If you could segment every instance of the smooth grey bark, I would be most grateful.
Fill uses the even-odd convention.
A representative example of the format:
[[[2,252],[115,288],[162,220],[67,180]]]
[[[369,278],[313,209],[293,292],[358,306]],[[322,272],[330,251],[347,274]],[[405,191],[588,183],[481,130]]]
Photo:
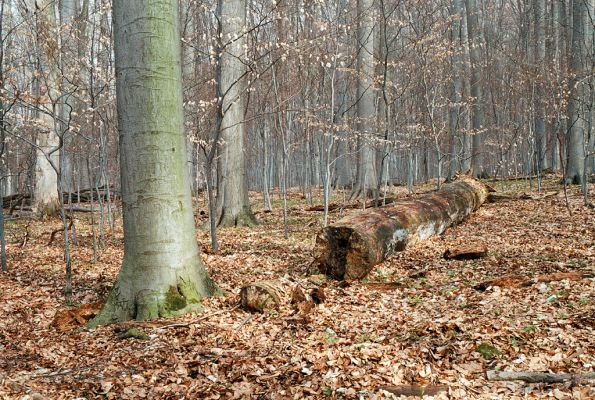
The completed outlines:
[[[451,58],[453,72],[450,101],[449,120],[449,127],[451,135],[451,151],[449,169],[448,175],[451,180],[456,174],[462,170],[462,158],[464,158],[464,139],[461,134],[462,110],[461,104],[462,98],[464,67],[462,61],[464,53],[463,46],[462,30],[463,26],[462,22],[463,18],[464,8],[463,0],[453,0],[451,11],[453,19],[451,30],[451,41],[453,45],[454,52]]]
[[[79,6],[78,1],[72,0],[59,0],[60,27],[60,59],[62,74],[67,76],[73,81],[71,65],[75,65],[76,69],[78,54],[76,50],[78,39],[77,27],[75,18],[79,12]],[[64,142],[60,154],[62,169],[61,190],[69,193],[73,191],[73,161],[68,149],[71,143],[70,132],[65,130],[63,134],[64,136]],[[70,110],[74,110],[79,111],[76,105],[77,101],[75,96],[71,95],[75,92],[75,88],[70,86],[67,79],[61,79],[60,85],[61,93],[61,102],[60,111],[61,125],[69,125]]]
[[[534,120],[535,129],[536,165],[539,172],[548,167],[549,161],[546,156],[545,104],[545,90],[544,86],[545,72],[545,14],[545,0],[533,0],[534,24],[534,41],[535,85],[534,108],[535,111]]]
[[[252,226],[258,222],[251,210],[248,195],[244,149],[245,137],[246,65],[246,0],[218,0],[221,48],[219,56],[218,95],[222,100],[219,151],[220,157],[218,161],[219,175],[217,198],[219,217],[217,226]]]
[[[562,74],[565,73],[566,47],[565,29],[566,25],[566,14],[564,0],[553,0],[552,5],[552,25],[553,47],[555,65],[553,66],[556,74],[556,81],[560,82]],[[558,171],[561,169],[560,142],[563,130],[561,105],[558,104],[556,108],[556,119],[552,133],[552,137],[550,150],[551,166],[554,171]],[[561,88],[557,93],[558,97],[562,98]]]
[[[0,88],[4,93],[5,80],[4,82],[5,52],[4,28],[5,24],[4,15],[5,7],[11,7],[11,1],[1,0],[0,7]],[[4,208],[3,199],[5,194],[4,191],[0,191],[0,262],[2,272],[7,272],[8,270],[6,251],[5,227],[4,214],[3,210]],[[4,99],[0,98],[0,161],[4,162],[4,157],[6,146],[6,123],[5,119],[6,113]],[[4,182],[4,176],[0,177],[0,182]]]
[[[119,132],[124,233],[124,257],[121,269],[103,308],[90,325],[105,324],[132,319],[143,320],[175,315],[199,309],[201,297],[215,294],[216,287],[207,274],[201,262],[195,234],[190,185],[186,162],[183,120],[181,74],[181,59],[177,0],[115,0],[113,10],[115,37],[116,82]]]
[[[585,47],[585,14],[587,10],[586,0],[574,0],[572,6],[572,34],[569,67],[570,76],[569,85],[568,115],[566,167],[565,182],[570,183],[581,184],[583,180],[585,151],[584,146],[586,135],[585,107],[588,90],[587,89],[585,62],[586,51]]]
[[[473,132],[472,143],[471,166],[475,177],[481,177],[484,173],[484,143],[482,101],[482,92],[481,85],[482,81],[481,68],[481,60],[480,49],[481,35],[479,23],[479,12],[476,0],[465,0],[466,7],[468,39],[469,40],[471,72],[470,85],[470,92],[472,99],[472,104],[471,108],[472,114],[472,126]]]
[[[350,199],[363,198],[377,194],[378,182],[376,168],[376,154],[374,136],[374,128],[376,119],[374,81],[375,68],[374,63],[374,8],[373,0],[357,0],[358,28],[358,42],[357,69],[358,73],[357,92],[357,107],[356,126],[358,137],[358,156],[357,173],[353,191]]]
[[[37,18],[37,40],[40,53],[40,71],[43,76],[43,85],[38,86],[44,93],[40,93],[45,110],[36,112],[42,126],[37,135],[36,148],[35,182],[33,207],[39,215],[53,215],[57,213],[59,205],[58,192],[58,176],[51,164],[59,165],[59,151],[54,151],[61,143],[58,135],[55,117],[59,112],[58,98],[59,66],[54,58],[58,51],[58,39],[55,0],[28,0],[29,10],[35,10],[34,18]]]

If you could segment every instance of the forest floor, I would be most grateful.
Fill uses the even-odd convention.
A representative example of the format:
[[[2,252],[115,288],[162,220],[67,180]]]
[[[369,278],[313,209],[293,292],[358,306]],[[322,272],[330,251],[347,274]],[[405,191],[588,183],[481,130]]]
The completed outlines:
[[[584,206],[578,187],[569,187],[570,217],[562,190],[552,178],[545,183],[545,195],[539,196],[524,180],[492,183],[498,193],[515,197],[484,205],[463,223],[434,238],[418,243],[376,267],[367,279],[345,285],[330,281],[324,286],[325,300],[299,319],[289,303],[274,313],[251,314],[238,307],[239,289],[245,284],[269,278],[309,285],[305,272],[311,263],[315,235],[322,225],[322,212],[305,211],[309,205],[296,190],[289,198],[289,239],[284,239],[281,201],[276,194],[273,213],[263,213],[261,195],[253,194],[253,206],[262,224],[253,228],[220,230],[220,253],[211,254],[206,231],[197,233],[203,249],[203,260],[212,278],[229,296],[203,300],[204,312],[167,320],[160,320],[139,325],[150,339],[118,339],[119,326],[71,330],[53,322],[58,315],[85,322],[84,312],[68,312],[73,307],[102,301],[115,278],[123,255],[121,219],[117,220],[113,237],[106,227],[106,241],[94,264],[89,214],[77,215],[78,244],[73,246],[74,300],[68,306],[62,293],[64,278],[61,240],[48,245],[51,231],[60,227],[59,220],[37,221],[20,219],[7,221],[9,273],[0,275],[0,399],[144,398],[203,399],[380,399],[397,397],[382,389],[406,385],[443,385],[448,388],[435,398],[478,399],[552,398],[595,399],[594,381],[575,380],[556,384],[487,381],[486,370],[589,373],[595,371],[595,282],[592,278],[531,284],[526,287],[492,286],[482,292],[474,288],[480,282],[513,274],[533,278],[540,275],[576,271],[595,273],[595,209]],[[445,249],[466,243],[486,244],[489,250],[488,257],[471,261],[445,261],[442,256]],[[393,195],[406,195],[404,188],[393,188]],[[532,193],[532,199],[515,198],[523,192]],[[331,212],[331,221],[339,217],[341,211]],[[197,204],[205,210],[202,198]]]

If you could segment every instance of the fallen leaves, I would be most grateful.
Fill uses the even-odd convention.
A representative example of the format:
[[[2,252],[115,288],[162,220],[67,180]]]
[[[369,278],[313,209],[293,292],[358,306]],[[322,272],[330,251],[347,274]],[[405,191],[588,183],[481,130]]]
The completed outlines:
[[[77,307],[57,312],[52,323],[58,331],[65,332],[69,331],[85,326],[100,310],[103,302],[97,302],[90,304],[84,304],[79,307]]]
[[[209,399],[396,398],[396,394],[378,388],[419,387],[449,387],[434,398],[475,399],[508,398],[594,398],[592,384],[571,381],[552,385],[488,381],[484,372],[491,369],[582,374],[595,369],[594,295],[595,283],[592,278],[568,279],[569,274],[593,274],[595,211],[583,207],[579,192],[569,190],[574,217],[569,219],[563,198],[517,200],[517,193],[508,193],[510,201],[486,204],[463,224],[387,260],[370,274],[368,281],[341,284],[320,276],[303,276],[310,262],[315,226],[307,226],[317,215],[306,211],[297,191],[288,196],[295,206],[290,212],[290,239],[283,239],[279,202],[272,213],[259,213],[262,224],[254,228],[220,230],[221,253],[202,255],[211,277],[230,295],[203,300],[204,312],[172,319],[123,324],[89,331],[79,328],[88,315],[64,306],[62,255],[58,241],[47,248],[47,229],[34,220],[29,227],[29,241],[22,250],[19,246],[25,224],[9,226],[9,274],[0,274],[0,397],[16,398],[37,393],[45,398],[200,398]],[[90,264],[92,245],[90,231],[84,216],[76,219],[80,245],[73,247],[75,302],[89,305],[103,299],[120,266],[122,254],[121,230],[108,242],[97,264]],[[248,313],[239,307],[241,287],[260,281],[282,281],[284,301],[277,308],[261,313]],[[489,243],[490,253],[480,260],[446,261],[441,257],[445,248],[456,248],[466,243]],[[473,288],[480,283],[514,275],[533,282],[528,287],[491,286],[481,293]],[[119,340],[117,334],[134,327],[142,330],[150,340]],[[489,360],[475,350],[486,342],[499,351]],[[199,232],[199,241],[208,247],[208,232]],[[51,325],[60,312],[65,323]],[[565,278],[545,280],[541,276]]]

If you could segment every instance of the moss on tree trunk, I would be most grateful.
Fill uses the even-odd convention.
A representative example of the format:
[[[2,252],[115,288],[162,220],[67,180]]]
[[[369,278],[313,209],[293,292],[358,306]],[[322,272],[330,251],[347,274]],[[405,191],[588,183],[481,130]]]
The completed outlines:
[[[120,272],[103,308],[90,325],[105,324],[132,319],[141,320],[173,316],[200,309],[200,298],[215,294],[217,288],[209,278],[200,260],[193,217],[189,178],[186,163],[182,108],[180,45],[177,1],[115,0],[114,14],[118,115],[120,138],[122,196],[124,227],[124,258]]]

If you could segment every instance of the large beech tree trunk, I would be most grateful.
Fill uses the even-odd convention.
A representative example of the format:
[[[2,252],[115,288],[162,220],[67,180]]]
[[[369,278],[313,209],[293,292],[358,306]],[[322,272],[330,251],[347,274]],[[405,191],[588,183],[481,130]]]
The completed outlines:
[[[318,234],[314,251],[315,262],[321,272],[335,279],[360,279],[366,276],[374,266],[382,262],[394,252],[404,250],[407,245],[444,232],[447,227],[460,222],[483,203],[487,199],[488,189],[483,183],[465,176],[450,184],[444,185],[441,191],[424,195],[416,199],[407,199],[399,201],[388,207],[365,210],[345,217],[324,229]]]
[[[199,309],[201,298],[215,294],[216,287],[209,278],[200,259],[196,240],[186,156],[182,109],[181,59],[177,0],[116,0],[113,9],[114,22],[117,102],[120,140],[122,195],[124,228],[124,257],[120,272],[103,308],[90,325],[105,324],[133,319],[143,320],[177,315]]]

